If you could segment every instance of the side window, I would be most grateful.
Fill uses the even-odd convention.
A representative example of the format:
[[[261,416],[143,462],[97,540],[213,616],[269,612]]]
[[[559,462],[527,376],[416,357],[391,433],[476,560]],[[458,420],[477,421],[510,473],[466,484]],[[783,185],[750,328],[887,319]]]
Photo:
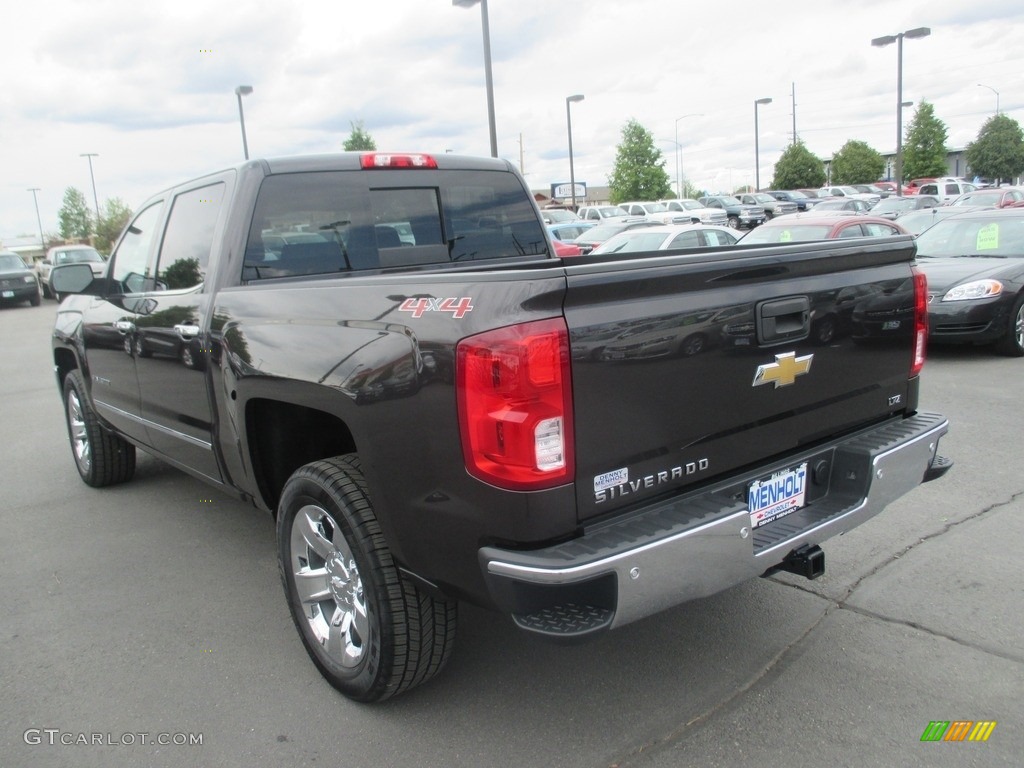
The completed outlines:
[[[955,183],[947,183],[945,186],[946,193],[953,195],[959,195],[960,191],[959,186]]]
[[[859,224],[848,226],[840,231],[837,238],[854,238],[863,236],[863,233]]]
[[[700,247],[700,242],[698,232],[694,231],[688,231],[678,235],[670,242],[669,249],[679,249]]]
[[[140,212],[128,226],[119,246],[112,256],[113,265],[111,276],[114,292],[129,293],[137,293],[151,290],[155,287],[149,267],[149,255],[162,208],[162,203],[157,202]]]
[[[157,288],[170,290],[193,288],[203,283],[213,243],[215,226],[221,209],[225,184],[220,183],[182,193],[174,198],[159,257],[157,272]]]
[[[702,232],[707,246],[712,247],[736,244],[738,238],[730,232],[723,232],[716,230],[707,229]]]
[[[895,228],[879,223],[863,223],[862,226],[865,230],[867,235],[872,236],[889,236],[897,234]]]

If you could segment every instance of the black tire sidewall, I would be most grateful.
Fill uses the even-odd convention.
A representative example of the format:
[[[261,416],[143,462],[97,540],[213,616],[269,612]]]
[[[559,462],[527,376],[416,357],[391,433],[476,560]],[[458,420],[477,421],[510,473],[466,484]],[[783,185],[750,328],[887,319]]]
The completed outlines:
[[[83,481],[90,485],[94,485],[97,479],[96,472],[96,427],[89,408],[82,378],[78,370],[73,370],[66,376],[63,389],[65,421],[75,466]],[[72,391],[76,395],[84,424],[86,438],[89,442],[90,461],[88,470],[84,470],[76,454],[74,445],[75,439],[72,429],[70,409],[68,401]]]
[[[298,474],[287,482],[281,498],[277,525],[279,562],[283,584],[293,620],[310,657],[321,673],[332,685],[347,696],[359,701],[375,701],[382,697],[393,659],[394,638],[387,636],[391,626],[390,610],[382,590],[379,574],[382,565],[374,552],[368,552],[360,538],[353,533],[353,519],[345,498],[335,494],[312,477]],[[311,504],[321,507],[328,512],[345,538],[356,562],[362,582],[370,631],[365,654],[356,667],[350,669],[340,666],[322,650],[310,630],[296,589],[291,553],[291,539],[294,519],[301,508]],[[389,563],[383,566],[395,567]]]

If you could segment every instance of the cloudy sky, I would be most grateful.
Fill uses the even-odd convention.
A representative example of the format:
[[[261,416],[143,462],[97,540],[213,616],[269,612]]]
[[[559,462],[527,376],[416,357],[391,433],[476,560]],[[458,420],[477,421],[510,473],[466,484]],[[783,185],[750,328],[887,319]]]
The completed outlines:
[[[353,121],[362,121],[381,149],[489,154],[480,10],[453,7],[451,0],[320,0],[216,3],[187,0],[152,5],[124,0],[52,0],[5,5],[0,75],[0,239],[38,232],[30,187],[37,187],[44,231],[55,232],[64,189],[75,185],[93,202],[86,152],[99,155],[93,159],[98,200],[119,196],[133,208],[159,189],[242,161],[236,85],[254,86],[243,102],[250,153],[254,157],[339,151]],[[684,176],[705,189],[727,190],[752,181],[754,173],[754,99],[773,97],[760,111],[761,185],[768,185],[774,162],[793,137],[793,87],[797,134],[819,156],[829,156],[854,137],[884,152],[895,150],[896,46],[872,48],[870,39],[927,25],[932,36],[904,43],[904,100],[931,102],[948,128],[951,148],[967,145],[995,110],[997,90],[1000,110],[1024,124],[1024,4],[1019,0],[809,0],[802,2],[659,0],[488,0],[499,154],[522,166],[531,188],[569,180],[565,97],[583,93],[572,114],[576,178],[593,186],[606,184],[624,123],[633,117],[653,133],[674,181],[678,154]]]

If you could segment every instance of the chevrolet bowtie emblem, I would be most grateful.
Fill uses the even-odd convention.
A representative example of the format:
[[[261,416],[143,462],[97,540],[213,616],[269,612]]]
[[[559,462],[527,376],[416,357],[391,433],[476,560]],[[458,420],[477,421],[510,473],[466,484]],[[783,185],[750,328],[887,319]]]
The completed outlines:
[[[755,374],[752,386],[759,386],[764,384],[773,383],[776,388],[793,384],[797,376],[810,372],[813,354],[797,357],[793,351],[775,356],[775,362],[760,365]]]

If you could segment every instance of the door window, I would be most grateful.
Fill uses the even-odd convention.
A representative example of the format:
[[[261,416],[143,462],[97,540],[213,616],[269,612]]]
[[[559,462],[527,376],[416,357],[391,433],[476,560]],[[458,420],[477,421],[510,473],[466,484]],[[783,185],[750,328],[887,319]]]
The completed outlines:
[[[123,237],[112,257],[113,267],[111,274],[111,292],[116,293],[137,293],[153,290],[155,282],[151,271],[150,252],[163,203],[158,202],[146,208],[129,224]]]
[[[161,248],[157,271],[157,288],[173,290],[193,288],[203,283],[214,239],[214,232],[223,199],[225,184],[219,183],[184,192],[175,197]]]

